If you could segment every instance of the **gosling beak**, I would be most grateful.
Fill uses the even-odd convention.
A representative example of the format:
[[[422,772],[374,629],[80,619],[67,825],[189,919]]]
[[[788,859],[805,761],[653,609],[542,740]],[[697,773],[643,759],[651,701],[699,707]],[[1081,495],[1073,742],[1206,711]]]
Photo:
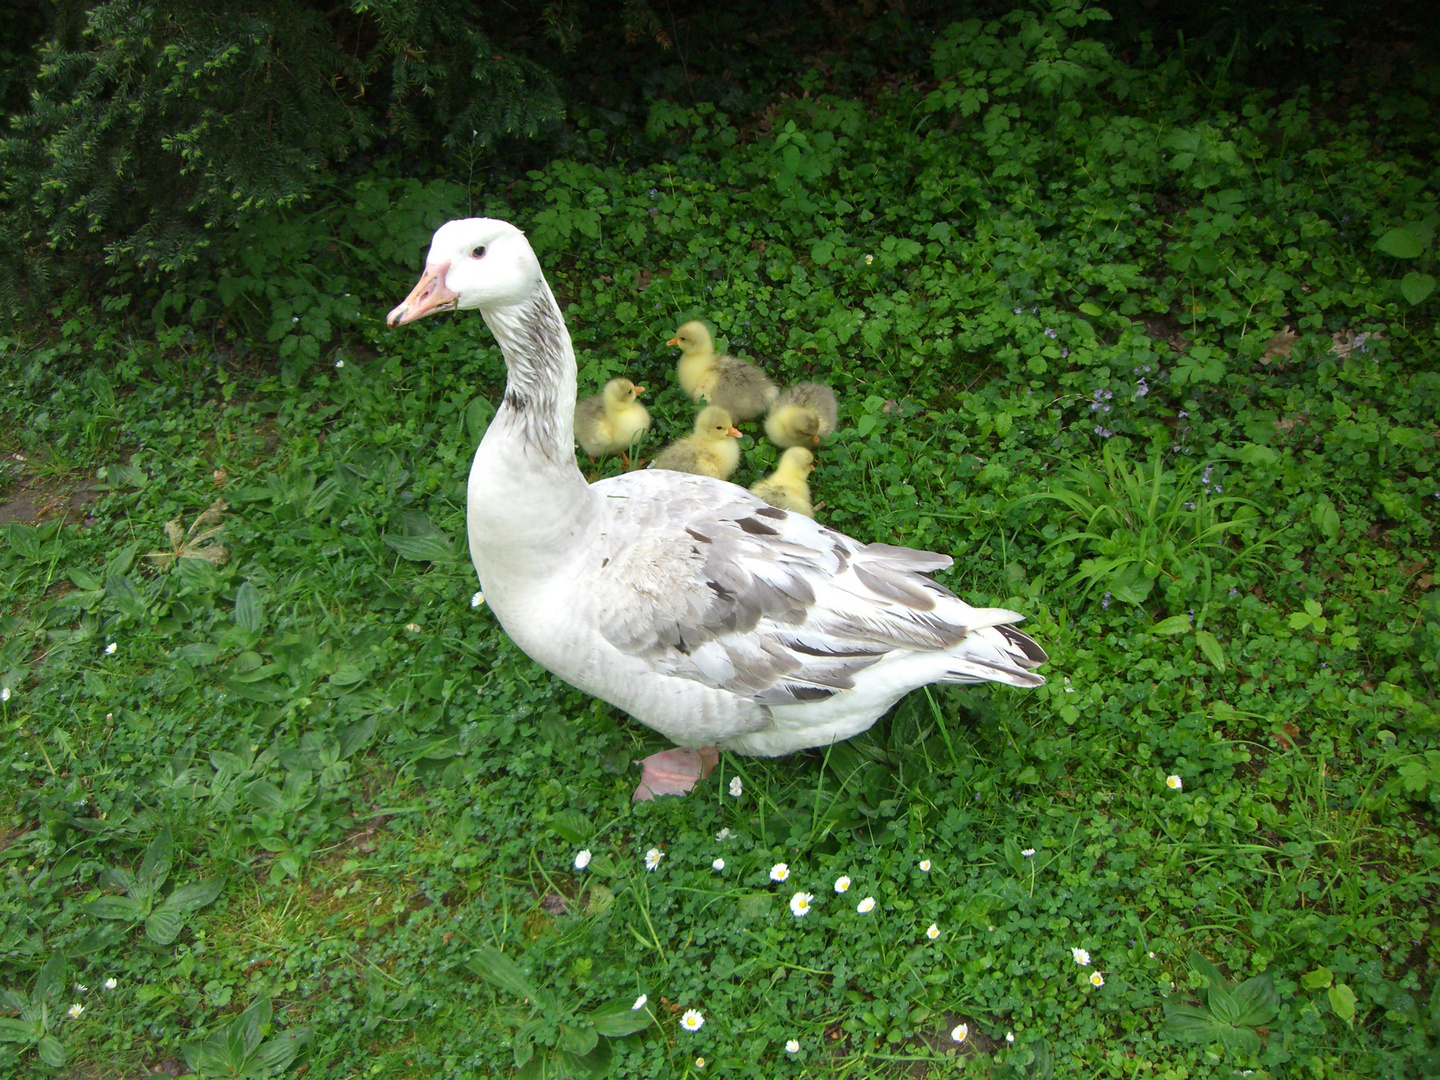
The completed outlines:
[[[451,264],[447,262],[434,266],[427,266],[422,276],[407,298],[387,315],[387,324],[392,327],[402,326],[439,311],[454,310],[458,305],[459,295],[448,288],[445,279]]]
[[[733,425],[727,429],[726,434],[730,437],[736,438],[738,439],[742,437],[742,433]]]
[[[813,435],[811,440],[813,445],[818,445],[820,441],[820,436],[819,438],[818,434],[814,436]]]
[[[678,334],[677,336],[673,337],[666,342],[666,346],[679,346]]]
[[[635,386],[634,391],[635,395],[638,396],[642,395],[645,391],[645,387],[641,386]]]

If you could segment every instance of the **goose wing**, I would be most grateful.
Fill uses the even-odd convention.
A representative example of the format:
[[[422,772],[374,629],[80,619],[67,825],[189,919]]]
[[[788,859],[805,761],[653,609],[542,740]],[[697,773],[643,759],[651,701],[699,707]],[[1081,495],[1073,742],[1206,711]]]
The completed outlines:
[[[854,685],[854,675],[894,651],[949,653],[974,630],[1020,620],[1014,612],[969,607],[923,573],[951,566],[949,556],[880,544],[863,545],[804,516],[775,509],[736,485],[677,474],[634,473],[595,484],[608,510],[589,564],[597,567],[585,591],[599,632],[616,650],[640,658],[660,672],[691,679],[770,705],[821,700]],[[1025,670],[1029,665],[1022,654],[1013,660],[1014,674],[1032,684],[1042,681]]]

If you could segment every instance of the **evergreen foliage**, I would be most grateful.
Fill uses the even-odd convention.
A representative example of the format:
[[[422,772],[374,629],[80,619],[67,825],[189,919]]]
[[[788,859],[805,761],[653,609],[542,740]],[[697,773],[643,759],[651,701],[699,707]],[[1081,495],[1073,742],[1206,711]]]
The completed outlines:
[[[5,172],[2,238],[11,300],[18,281],[41,277],[102,250],[106,265],[151,276],[169,273],[195,260],[215,230],[232,227],[255,211],[297,204],[337,164],[387,138],[394,147],[411,151],[435,146],[481,148],[506,135],[534,136],[563,115],[551,77],[531,61],[497,53],[464,3],[417,4],[406,0],[356,0],[346,7],[264,0],[216,5],[197,0],[114,0],[91,7],[74,41],[60,34],[43,47],[30,110],[15,117],[0,147],[0,166]]]

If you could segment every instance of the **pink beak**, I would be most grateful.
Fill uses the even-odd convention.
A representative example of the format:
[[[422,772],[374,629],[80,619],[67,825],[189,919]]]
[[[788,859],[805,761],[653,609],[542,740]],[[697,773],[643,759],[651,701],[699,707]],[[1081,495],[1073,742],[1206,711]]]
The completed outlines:
[[[446,277],[451,264],[447,262],[436,266],[427,266],[422,276],[407,298],[387,315],[387,324],[393,328],[404,325],[439,311],[453,310],[458,306],[459,295],[446,286]]]

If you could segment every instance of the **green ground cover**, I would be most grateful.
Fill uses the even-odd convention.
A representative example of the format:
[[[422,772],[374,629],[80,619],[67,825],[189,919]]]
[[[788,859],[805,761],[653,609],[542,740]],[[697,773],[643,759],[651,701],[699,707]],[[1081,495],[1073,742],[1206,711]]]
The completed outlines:
[[[1414,96],[1357,102],[1212,89],[1155,55],[1115,61],[1062,5],[1059,16],[953,26],[937,37],[929,77],[856,99],[794,95],[758,117],[657,102],[643,161],[582,152],[501,185],[365,175],[318,211],[264,217],[220,266],[177,282],[156,312],[128,317],[126,296],[76,297],[2,339],[4,485],[93,486],[84,510],[7,524],[0,542],[0,672],[4,778],[0,793],[0,1070],[7,1075],[135,1076],[158,1064],[204,1076],[467,1077],[609,1073],[616,1076],[1422,1077],[1440,1068],[1436,930],[1440,605],[1432,583],[1440,505],[1433,111]],[[661,739],[540,671],[478,607],[464,543],[464,476],[504,382],[499,352],[476,314],[387,332],[382,315],[410,289],[434,225],[473,209],[526,227],[565,311],[587,389],[621,372],[651,386],[657,442],[690,426],[665,338],[696,315],[782,379],[821,378],[841,391],[842,424],[811,479],[821,519],[860,538],[947,551],[957,565],[939,578],[976,604],[1014,606],[1052,657],[1042,690],[944,688],[913,694],[865,737],[777,761],[731,758],[693,796],[632,807],[633,762]],[[738,481],[769,471],[776,451],[750,431]]]

